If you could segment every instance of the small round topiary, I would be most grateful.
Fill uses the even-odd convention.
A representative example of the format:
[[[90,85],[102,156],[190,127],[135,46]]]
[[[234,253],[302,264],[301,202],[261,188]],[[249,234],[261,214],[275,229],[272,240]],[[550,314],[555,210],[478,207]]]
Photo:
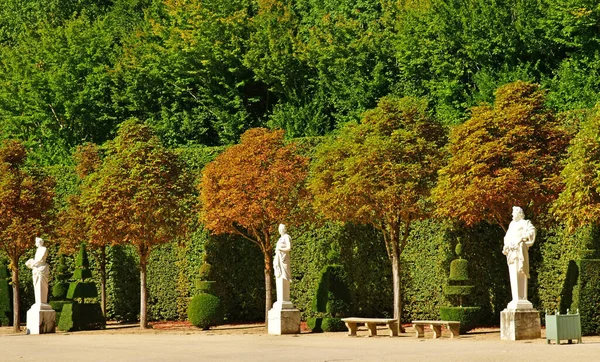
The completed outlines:
[[[215,326],[223,322],[223,306],[219,298],[211,294],[201,293],[192,298],[188,310],[188,318],[191,323],[198,328],[207,329],[212,326]]]

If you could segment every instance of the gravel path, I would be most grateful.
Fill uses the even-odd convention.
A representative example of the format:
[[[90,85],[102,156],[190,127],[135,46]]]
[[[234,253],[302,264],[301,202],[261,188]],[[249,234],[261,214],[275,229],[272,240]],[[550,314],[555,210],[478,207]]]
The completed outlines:
[[[426,332],[426,339],[415,338],[410,327],[405,334],[395,338],[381,336],[369,338],[365,329],[359,329],[359,337],[348,337],[344,332],[317,334],[303,333],[299,335],[269,336],[262,325],[223,326],[209,331],[202,331],[184,326],[171,329],[154,329],[142,331],[131,325],[111,325],[107,330],[39,335],[14,334],[9,327],[0,327],[0,361],[223,361],[459,361],[594,361],[600,357],[600,337],[584,337],[582,345],[547,345],[545,339],[526,341],[500,341],[498,329],[482,329],[452,340],[445,331],[441,339],[431,340],[431,332]]]

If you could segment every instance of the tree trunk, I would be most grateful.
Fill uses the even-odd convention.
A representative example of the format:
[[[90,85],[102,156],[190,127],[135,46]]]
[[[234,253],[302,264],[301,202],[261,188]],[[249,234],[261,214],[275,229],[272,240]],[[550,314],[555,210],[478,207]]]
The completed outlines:
[[[393,285],[394,309],[394,318],[398,320],[398,327],[400,333],[405,333],[404,329],[402,325],[402,310],[401,287],[401,279],[400,272],[399,257],[397,253],[393,253],[392,258]]]
[[[272,307],[272,285],[271,281],[272,267],[272,261],[270,253],[265,252],[264,257],[265,266],[264,270],[265,284],[265,324],[268,329],[268,312]]]
[[[146,255],[140,255],[140,329],[147,329],[147,297],[146,276]]]
[[[19,307],[20,301],[19,286],[19,276],[18,265],[15,261],[11,259],[12,280],[13,296],[13,324],[14,332],[19,333],[20,331],[20,311]]]
[[[106,246],[102,246],[100,252],[100,274],[101,280],[100,278],[101,288],[101,308],[103,316],[106,318]]]

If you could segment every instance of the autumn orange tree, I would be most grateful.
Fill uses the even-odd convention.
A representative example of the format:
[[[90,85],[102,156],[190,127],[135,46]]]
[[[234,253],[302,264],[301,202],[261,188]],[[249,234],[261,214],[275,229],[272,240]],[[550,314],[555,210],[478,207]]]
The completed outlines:
[[[94,178],[89,176],[101,166],[100,148],[96,144],[89,143],[78,146],[73,155],[76,165],[76,170],[79,180],[79,192],[68,197],[66,208],[59,213],[57,233],[60,239],[62,252],[73,253],[78,251],[81,244],[85,243],[87,247],[97,257],[100,274],[100,302],[102,313],[106,317],[106,247],[123,241],[115,234],[110,234],[111,229],[99,229],[100,233],[92,234],[90,226],[96,222],[96,215],[92,213],[85,214],[81,201],[81,195],[90,192],[94,189]]]
[[[26,251],[34,246],[34,238],[48,231],[52,215],[55,179],[43,174],[40,170],[25,166],[27,154],[26,150],[20,142],[12,140],[5,140],[0,147],[0,246],[9,258],[12,275],[13,301],[13,324],[15,332],[19,332],[20,320],[19,303],[20,299],[19,288],[19,259]]]
[[[382,232],[388,256],[392,266],[394,301],[394,317],[400,321],[402,317],[401,276],[400,256],[407,244],[411,223],[428,215],[427,199],[435,182],[438,169],[442,166],[444,159],[442,150],[446,137],[443,127],[428,116],[426,101],[414,98],[383,97],[376,108],[366,112],[360,124],[349,124],[330,142],[324,143],[318,148],[311,170],[309,186],[314,198],[314,207],[330,219],[371,225]]]
[[[279,223],[287,223],[302,198],[308,165],[308,158],[296,154],[296,147],[293,143],[285,144],[283,130],[272,131],[262,128],[247,130],[241,137],[241,142],[229,148],[206,166],[199,185],[201,205],[200,219],[207,229],[216,234],[230,233],[239,235],[257,245],[264,255],[265,301],[265,321],[272,304],[271,296],[272,292],[271,282],[273,249],[274,243],[272,237],[275,233]]]
[[[552,207],[553,213],[557,218],[570,228],[575,228],[585,225],[597,225],[600,221],[600,103],[598,103],[589,117],[581,123],[580,129],[573,139],[569,148],[564,168],[561,173],[564,189],[554,203]]]
[[[499,225],[505,230],[510,220],[512,206],[520,206],[536,215],[541,214],[560,191],[559,175],[561,168],[560,161],[565,152],[569,137],[551,111],[545,105],[545,92],[535,84],[519,81],[500,87],[496,92],[494,105],[483,105],[473,108],[471,118],[452,130],[449,145],[450,161],[440,172],[439,182],[433,193],[438,215],[452,218],[469,226],[484,221]]]
[[[88,231],[88,240],[104,243],[128,243],[134,246],[139,256],[140,280],[140,328],[147,328],[147,301],[146,272],[150,253],[156,245],[173,241],[186,234],[193,208],[193,179],[177,155],[164,147],[148,126],[135,119],[130,119],[120,124],[116,138],[105,145],[105,156],[97,169],[85,178],[79,203]]]

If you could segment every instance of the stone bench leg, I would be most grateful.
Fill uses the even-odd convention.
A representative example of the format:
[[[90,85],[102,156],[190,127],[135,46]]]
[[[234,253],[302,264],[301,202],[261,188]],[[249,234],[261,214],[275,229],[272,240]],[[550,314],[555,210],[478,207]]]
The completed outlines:
[[[390,336],[398,336],[398,323],[395,321],[394,321],[387,323],[387,325],[389,330]]]
[[[449,329],[451,334],[451,338],[458,337],[460,334],[459,329],[460,331],[460,327],[456,325],[449,325]]]
[[[424,325],[418,324],[414,325],[414,326],[416,333],[416,337],[419,338],[423,338],[424,336]]]
[[[357,323],[355,322],[345,322],[345,324],[349,331],[348,336],[356,336],[357,327]]]
[[[433,338],[440,338],[441,336],[441,325],[430,325],[434,333]]]
[[[367,323],[369,322],[365,323],[369,330],[369,337],[376,336],[377,334],[377,332],[376,323]]]

